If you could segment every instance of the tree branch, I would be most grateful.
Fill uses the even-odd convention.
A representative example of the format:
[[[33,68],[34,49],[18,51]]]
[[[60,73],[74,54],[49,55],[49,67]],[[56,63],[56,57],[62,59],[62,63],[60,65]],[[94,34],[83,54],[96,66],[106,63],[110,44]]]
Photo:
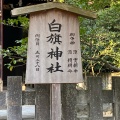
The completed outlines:
[[[100,58],[92,58],[82,55],[82,58],[86,60],[90,60],[97,61],[101,62],[105,64],[105,66],[114,71],[119,72],[120,72],[120,68],[116,67],[112,65],[106,61]]]
[[[88,46],[92,46],[90,44],[82,40],[80,42]]]

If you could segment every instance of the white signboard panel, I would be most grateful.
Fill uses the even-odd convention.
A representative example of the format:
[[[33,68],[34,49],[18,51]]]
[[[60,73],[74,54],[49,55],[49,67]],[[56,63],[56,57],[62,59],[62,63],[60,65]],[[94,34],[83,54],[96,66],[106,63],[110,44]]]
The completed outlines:
[[[27,61],[26,80],[26,84],[32,84],[53,83],[75,83],[82,82],[83,78],[82,79],[82,74],[81,53],[80,49],[79,28],[79,23],[77,15],[68,12],[62,11],[55,9],[52,10],[33,13],[31,13],[30,20],[29,32],[28,45]]]

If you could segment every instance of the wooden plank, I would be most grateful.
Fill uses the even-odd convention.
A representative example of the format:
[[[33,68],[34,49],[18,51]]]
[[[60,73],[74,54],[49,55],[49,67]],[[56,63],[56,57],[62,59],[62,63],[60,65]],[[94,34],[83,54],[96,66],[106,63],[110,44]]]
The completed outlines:
[[[103,104],[102,100],[103,102],[102,95],[102,81],[101,77],[87,77],[88,83],[88,90],[89,94],[88,95],[90,98],[89,97],[90,101],[90,116],[89,120],[103,120]]]
[[[35,102],[36,100],[35,105],[35,112],[36,110],[35,115],[35,120],[50,120],[50,85],[44,84],[42,85],[35,85],[35,89],[36,93],[35,95],[36,97]]]
[[[113,77],[112,80],[113,80],[113,84],[114,96],[114,110],[115,120],[120,120],[120,77]]]
[[[3,9],[3,0],[0,0],[0,11],[4,10]]]
[[[51,87],[52,90],[51,91],[52,95],[51,104],[52,102],[51,107],[52,107],[51,112],[51,120],[61,120],[61,85],[59,84],[52,84]]]
[[[22,120],[22,77],[14,76],[9,76],[7,79],[7,120]]]
[[[53,3],[47,3],[35,5],[25,7],[17,8],[12,10],[12,15],[14,16],[18,15],[27,14],[35,12],[47,10],[54,9],[54,8],[63,10],[69,12],[76,14],[79,16],[85,17],[91,19],[95,19],[96,18],[96,14],[90,11],[85,10],[75,7],[65,4],[59,3],[55,3],[51,2]]]
[[[30,19],[29,35],[28,42],[27,62],[26,77],[26,84],[41,84],[64,83],[78,83],[83,81],[82,70],[81,52],[80,48],[79,27],[79,22],[77,16],[73,14],[69,14],[65,12],[58,10],[49,10],[51,11],[47,11],[38,13],[32,13]]]
[[[0,92],[4,91],[3,90],[3,82],[0,78]],[[1,68],[1,64],[0,63],[0,68]],[[0,77],[1,75],[1,74],[0,72]],[[1,63],[1,59],[0,61]],[[1,71],[1,69],[0,70]]]
[[[4,24],[0,23],[0,49],[3,48],[3,25]],[[0,56],[0,80],[4,79],[3,78],[3,59],[1,54]],[[3,19],[3,0],[0,0],[0,21],[4,20]]]

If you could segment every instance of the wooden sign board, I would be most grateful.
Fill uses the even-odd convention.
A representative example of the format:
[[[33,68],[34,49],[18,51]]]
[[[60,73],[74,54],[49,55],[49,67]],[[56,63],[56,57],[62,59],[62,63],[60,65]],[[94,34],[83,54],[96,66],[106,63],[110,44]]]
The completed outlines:
[[[27,64],[26,77],[26,84],[31,84],[50,83],[75,83],[82,82],[83,79],[82,74],[81,53],[80,49],[79,26],[78,16],[75,14],[56,9],[52,9],[50,10],[32,13],[30,15],[29,36],[28,43]]]

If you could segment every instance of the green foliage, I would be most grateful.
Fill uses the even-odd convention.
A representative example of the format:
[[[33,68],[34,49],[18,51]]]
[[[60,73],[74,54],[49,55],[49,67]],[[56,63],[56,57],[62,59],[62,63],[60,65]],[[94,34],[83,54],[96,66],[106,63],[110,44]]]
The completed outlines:
[[[81,46],[83,62],[83,68],[85,72],[92,72],[95,76],[95,72],[99,72],[108,70],[109,71],[120,71],[120,21],[120,7],[119,0],[115,0],[113,3],[113,0],[91,0],[91,3],[90,0],[66,0],[67,3],[82,8],[91,10],[98,11],[98,18],[95,20],[90,20],[82,18],[79,18],[80,22],[80,28]],[[11,47],[10,47],[5,50],[2,50],[3,55],[4,57],[8,57],[10,59],[10,63],[6,64],[9,69],[12,70],[19,62],[20,64],[18,65],[26,64],[27,38],[20,40],[15,41],[19,45]],[[3,22],[7,25],[11,25],[15,26],[20,24],[24,28],[25,32],[28,28],[29,21],[28,18],[24,17],[18,17],[18,19],[12,19],[14,20],[9,19]],[[108,7],[110,7],[105,9],[106,5]]]
[[[5,25],[10,25],[8,26],[12,25],[10,26],[17,26],[15,27],[21,26],[22,27],[23,25],[24,28],[28,28],[29,24],[29,18],[28,18],[25,16],[22,17],[20,16],[19,15],[17,19],[12,19],[8,18],[7,20],[3,20],[2,23]]]
[[[113,3],[113,0],[66,0],[66,3],[71,4],[78,7],[85,9],[93,10],[98,11],[96,10],[104,9],[106,7],[110,6],[111,3]],[[120,0],[116,0],[115,2],[119,1]]]
[[[98,11],[102,9],[105,10],[103,9],[108,8],[112,5],[119,4],[120,2],[120,0],[65,0],[65,2],[71,5],[79,7],[83,9],[91,10],[94,11]]]
[[[7,65],[7,67],[11,72],[13,68],[24,65],[25,63],[26,65],[27,51],[27,46],[28,38],[24,38],[20,40],[16,40],[15,42],[19,45],[17,46],[9,47],[6,49],[2,49],[1,51],[4,59],[5,58],[7,57],[10,61],[9,63],[5,64],[6,67]]]
[[[96,20],[92,21],[86,19],[83,21],[82,21],[80,30],[81,34],[82,52],[83,61],[83,65],[86,71],[89,72],[91,71],[94,75],[94,71],[100,72],[103,71],[107,70],[108,71],[120,71],[120,31],[120,4],[116,4],[118,5],[114,5],[109,8],[102,10],[101,9],[98,13],[98,17]],[[86,61],[87,59],[87,63]]]
[[[4,49],[0,50],[3,56],[3,58],[6,58],[10,60],[10,62],[4,65],[8,67],[7,68],[11,71],[13,70],[13,68],[24,65],[25,63],[26,65],[27,51],[27,47],[28,37],[26,37],[20,40],[16,40],[15,43],[16,41],[16,46],[10,47],[9,47],[6,49]],[[25,34],[26,31],[28,31],[29,22],[29,18],[28,18],[25,16],[20,16],[16,19],[10,19],[4,20],[1,22],[5,25],[17,27],[22,27]]]

